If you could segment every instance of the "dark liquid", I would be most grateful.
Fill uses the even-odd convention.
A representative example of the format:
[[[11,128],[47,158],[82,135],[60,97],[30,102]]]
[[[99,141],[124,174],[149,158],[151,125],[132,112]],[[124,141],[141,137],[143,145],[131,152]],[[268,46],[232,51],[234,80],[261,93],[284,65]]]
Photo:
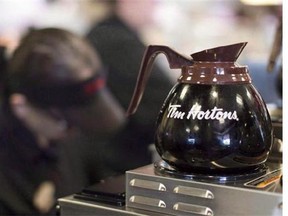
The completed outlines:
[[[180,170],[192,172],[213,173],[237,173],[253,169],[266,161],[272,144],[272,127],[269,115],[262,99],[253,86],[249,84],[243,85],[194,85],[179,83],[171,91],[164,104],[157,120],[157,127],[155,140],[156,148],[161,157],[170,165]]]

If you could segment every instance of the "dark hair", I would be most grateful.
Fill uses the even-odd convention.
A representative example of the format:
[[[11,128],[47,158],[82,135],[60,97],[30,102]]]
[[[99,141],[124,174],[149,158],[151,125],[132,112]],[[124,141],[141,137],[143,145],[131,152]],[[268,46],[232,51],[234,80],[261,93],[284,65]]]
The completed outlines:
[[[79,73],[83,70],[92,70],[96,72],[102,67],[95,52],[88,42],[81,37],[66,30],[54,28],[47,28],[43,29],[30,31],[21,41],[19,46],[15,51],[13,55],[9,61],[6,76],[6,95],[17,91],[26,86],[37,86],[42,85],[47,86],[73,84],[79,82]]]

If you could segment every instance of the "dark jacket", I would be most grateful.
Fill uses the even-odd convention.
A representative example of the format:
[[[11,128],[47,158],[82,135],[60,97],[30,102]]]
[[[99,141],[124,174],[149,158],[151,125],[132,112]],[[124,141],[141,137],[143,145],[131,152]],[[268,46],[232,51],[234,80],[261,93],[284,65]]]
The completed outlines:
[[[58,176],[56,147],[52,144],[50,148],[44,150],[39,148],[33,136],[6,108],[2,109],[0,115],[0,215],[22,215],[29,214],[38,215],[39,213],[33,206],[32,202],[34,193],[36,192],[38,186],[44,181],[48,180],[53,182],[58,185]]]
[[[125,109],[127,109],[134,90],[142,58],[146,47],[135,32],[134,32],[117,17],[113,16],[108,19],[101,22],[92,27],[87,37],[100,55],[102,61],[109,71],[107,83],[108,87],[116,98]],[[107,159],[112,165],[116,169],[123,171],[151,163],[151,156],[147,147],[154,142],[155,122],[162,105],[172,86],[172,84],[165,73],[156,65],[154,65],[143,97],[137,112],[131,117],[127,127],[110,142],[110,148],[107,148]]]
[[[6,106],[0,108],[0,216],[9,215],[42,215],[33,205],[33,197],[39,185],[45,181],[52,181],[56,186],[55,203],[57,199],[66,196],[79,192],[85,187],[95,183],[104,178],[110,176],[117,174],[106,165],[103,158],[106,142],[96,141],[84,136],[80,133],[74,136],[58,142],[50,143],[49,147],[45,149],[40,148],[31,132],[16,118]],[[47,215],[56,215],[56,210],[55,205]]]

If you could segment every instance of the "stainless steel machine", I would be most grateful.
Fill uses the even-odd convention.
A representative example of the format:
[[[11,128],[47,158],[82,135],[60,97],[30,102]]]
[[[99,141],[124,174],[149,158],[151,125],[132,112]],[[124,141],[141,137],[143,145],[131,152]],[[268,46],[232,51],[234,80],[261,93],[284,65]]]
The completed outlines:
[[[253,86],[246,66],[240,66],[235,62],[247,43],[239,43],[231,45],[218,47],[191,54],[191,58],[187,58],[166,46],[149,46],[144,56],[133,98],[129,108],[129,113],[135,112],[139,104],[154,60],[157,54],[164,53],[167,57],[171,68],[181,68],[182,74],[174,88],[170,91],[158,116],[155,137],[155,145],[161,159],[150,165],[127,171],[125,176],[111,179],[85,189],[80,193],[59,200],[61,216],[76,215],[169,215],[182,216],[201,215],[207,216],[262,215],[282,215],[282,168],[281,135],[276,134],[282,132],[282,120],[280,126],[272,123],[266,105],[259,94]]]
[[[222,176],[196,175],[178,172],[164,162],[160,161],[150,165],[126,172],[126,175],[119,178],[109,179],[108,184],[100,183],[95,187],[94,194],[80,196],[76,194],[63,198],[59,199],[60,211],[61,216],[80,215],[175,215],[205,215],[209,216],[216,215],[275,215],[282,215],[282,178],[281,163],[277,162],[273,159],[253,173],[244,173],[241,175]],[[109,194],[109,187],[111,191]],[[102,192],[105,190],[106,194]]]

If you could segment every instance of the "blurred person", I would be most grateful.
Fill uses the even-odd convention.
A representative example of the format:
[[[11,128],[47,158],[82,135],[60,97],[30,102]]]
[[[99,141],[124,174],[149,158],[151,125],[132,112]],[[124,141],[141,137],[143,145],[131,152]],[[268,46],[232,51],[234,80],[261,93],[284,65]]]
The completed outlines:
[[[87,37],[99,54],[103,63],[109,70],[107,81],[107,85],[113,94],[125,109],[127,109],[135,86],[141,62],[146,46],[141,37],[141,31],[149,25],[153,25],[153,15],[157,2],[154,0],[143,1],[125,0],[119,0],[99,1],[94,2],[101,6],[102,10],[106,12],[106,16],[103,15],[102,20],[96,22],[92,25],[91,30],[87,33]],[[118,133],[114,140],[111,141],[107,150],[107,160],[116,170],[121,172],[151,163],[153,159],[149,147],[154,141],[155,123],[161,107],[165,99],[172,87],[172,84],[164,71],[157,66],[154,66],[141,103],[136,114],[129,118],[128,123],[124,129]],[[106,10],[103,9],[106,4]]]
[[[86,41],[76,35],[64,30],[53,28],[30,31],[20,42],[20,44],[6,64],[2,64],[1,73],[5,72],[2,78],[3,89],[3,97],[1,101],[0,122],[0,215],[51,215],[54,209],[55,201],[61,194],[61,188],[72,183],[79,178],[75,167],[70,167],[66,172],[74,172],[72,178],[64,180],[60,177],[66,176],[59,170],[59,163],[62,157],[68,156],[59,154],[57,143],[82,131],[87,135],[92,134],[100,140],[104,140],[115,133],[125,122],[123,109],[111,95],[105,84],[105,74],[101,63],[96,53]],[[73,157],[71,161],[73,165]]]

